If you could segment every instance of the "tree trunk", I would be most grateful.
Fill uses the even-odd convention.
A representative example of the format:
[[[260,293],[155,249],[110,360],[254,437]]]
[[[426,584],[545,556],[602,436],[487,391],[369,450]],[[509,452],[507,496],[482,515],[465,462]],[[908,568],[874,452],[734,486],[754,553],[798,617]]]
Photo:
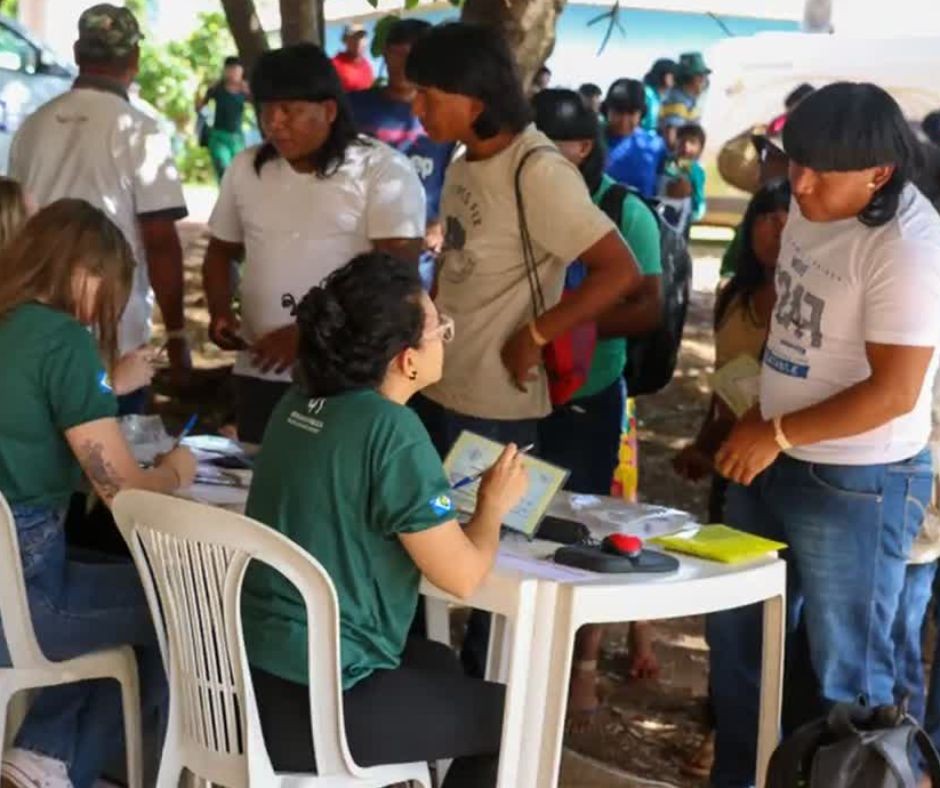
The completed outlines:
[[[226,18],[247,73],[249,73],[258,57],[269,48],[266,34],[261,25],[253,0],[221,0]]]
[[[566,4],[566,0],[465,0],[461,16],[463,21],[494,26],[502,30],[515,55],[525,87],[531,86],[534,76],[550,55],[554,47],[556,23]]]
[[[323,4],[322,0],[280,0],[281,28],[281,39],[284,46],[302,42],[311,42],[322,46],[324,42],[324,29]]]

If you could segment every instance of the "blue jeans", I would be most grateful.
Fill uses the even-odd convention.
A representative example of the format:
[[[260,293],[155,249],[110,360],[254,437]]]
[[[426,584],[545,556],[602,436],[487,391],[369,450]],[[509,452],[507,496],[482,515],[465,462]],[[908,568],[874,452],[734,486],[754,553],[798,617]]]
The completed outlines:
[[[418,414],[428,432],[432,442],[443,460],[463,430],[467,430],[501,443],[514,442],[520,447],[535,443],[534,454],[538,454],[538,419],[514,420],[483,419],[454,412],[421,395],[416,395],[408,404]],[[461,655],[461,660],[467,675],[477,678],[484,677],[490,630],[490,614],[473,609],[469,618]],[[411,631],[415,634],[423,634],[423,629],[420,625]],[[418,606],[418,619],[423,615],[423,607]]]
[[[729,526],[785,542],[790,546],[784,554],[788,564],[787,632],[794,635],[802,623],[822,705],[861,700],[871,705],[892,704],[905,680],[899,676],[898,664],[905,662],[904,647],[894,643],[896,617],[905,591],[906,561],[930,496],[932,481],[931,455],[925,451],[909,460],[888,465],[850,466],[810,464],[782,456],[748,488],[733,484],[728,489],[725,518]],[[716,754],[711,783],[718,788],[740,788],[754,783],[761,641],[761,611],[759,605],[708,615],[706,630],[710,649],[711,686],[716,720]],[[806,709],[810,718],[817,710]]]
[[[940,638],[938,638],[935,648],[932,665],[926,702],[925,723],[925,729],[935,746],[940,746]],[[940,627],[940,572],[936,572],[933,584],[933,615],[936,626]]]
[[[168,694],[162,663],[144,592],[133,563],[81,563],[67,558],[62,512],[43,507],[12,507],[16,524],[32,622],[41,648],[48,659],[59,661],[109,647],[135,645],[138,661],[144,726],[153,725],[162,737]],[[70,780],[75,788],[86,788],[93,784],[107,761],[121,752],[124,739],[120,687],[115,680],[95,680],[44,689],[38,694],[16,739],[15,745],[62,761],[68,766]],[[0,630],[0,666],[11,665],[5,641]]]
[[[617,465],[626,400],[626,388],[624,379],[620,378],[611,385],[594,395],[577,399],[557,408],[550,416],[540,422],[538,428],[540,457],[570,470],[571,474],[566,484],[566,489],[582,494],[610,495],[614,469]]]
[[[904,588],[899,603],[892,634],[895,650],[896,681],[895,696],[898,700],[907,698],[909,712],[923,725],[925,717],[925,686],[922,649],[923,627],[930,598],[936,569],[936,562],[907,565]]]

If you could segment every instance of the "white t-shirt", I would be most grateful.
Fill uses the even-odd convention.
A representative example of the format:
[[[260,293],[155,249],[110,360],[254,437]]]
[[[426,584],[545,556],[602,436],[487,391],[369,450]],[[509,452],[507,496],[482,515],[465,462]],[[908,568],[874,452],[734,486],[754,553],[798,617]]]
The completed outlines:
[[[794,200],[782,239],[776,278],[777,298],[763,364],[760,399],[765,419],[794,412],[828,399],[871,376],[865,350],[866,343],[926,347],[940,345],[940,216],[915,187],[907,186],[902,194],[896,218],[881,227],[868,228],[854,218],[826,224],[806,221]],[[831,464],[862,465],[897,462],[912,457],[926,446],[931,430],[931,392],[937,365],[936,350],[914,411],[864,434],[791,449],[789,455],[804,461]]]
[[[523,254],[515,192],[515,175],[522,157],[534,147],[555,146],[532,125],[507,148],[486,160],[469,161],[462,155],[446,171],[440,216],[445,232],[445,244],[438,279],[437,304],[441,312],[455,319],[455,340],[446,348],[442,381],[426,390],[426,396],[451,410],[474,417],[509,420],[541,418],[551,412],[546,373],[540,365],[538,380],[528,384],[526,393],[516,389],[502,361],[500,350],[511,335],[533,318],[533,302]],[[593,204],[582,174],[556,150],[539,150],[526,159],[521,175],[523,202],[546,308],[554,307],[560,300],[567,265],[617,227]]]
[[[382,143],[360,136],[360,143],[348,146],[344,163],[328,178],[297,172],[281,157],[267,161],[259,174],[253,169],[257,147],[242,151],[227,168],[209,225],[212,236],[222,241],[244,244],[246,251],[240,290],[243,337],[250,343],[292,321],[284,296],[289,294],[298,304],[309,289],[357,255],[370,250],[374,239],[423,237],[425,225],[425,193],[409,159]],[[274,381],[290,381],[290,374],[263,373],[253,365],[249,353],[240,353],[234,373]]]
[[[152,214],[179,220],[187,215],[181,182],[172,154],[170,140],[153,119],[131,105],[118,86],[85,77],[77,84],[90,86],[74,88],[39,108],[18,130],[10,150],[9,172],[42,207],[62,198],[81,198],[104,211],[122,231],[132,248],[136,261],[132,290],[120,323],[119,348],[123,354],[148,342],[153,300],[138,219]]]

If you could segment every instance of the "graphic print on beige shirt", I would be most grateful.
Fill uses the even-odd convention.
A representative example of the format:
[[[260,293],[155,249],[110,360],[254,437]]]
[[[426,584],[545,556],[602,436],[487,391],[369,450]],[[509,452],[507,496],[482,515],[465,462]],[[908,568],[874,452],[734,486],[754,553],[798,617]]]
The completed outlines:
[[[501,361],[501,350],[508,338],[533,318],[533,303],[522,251],[514,186],[515,174],[521,159],[530,148],[553,145],[547,137],[530,125],[507,149],[488,159],[472,162],[461,156],[447,169],[440,212],[445,232],[445,244],[438,278],[437,307],[455,320],[456,336],[445,352],[443,379],[425,392],[429,398],[452,411],[480,418],[514,420],[546,417],[551,409],[544,367],[525,392],[518,391]],[[616,227],[592,202],[581,173],[555,150],[538,151],[526,160],[521,177],[525,213],[538,264],[539,280],[549,309],[560,300],[566,266]]]

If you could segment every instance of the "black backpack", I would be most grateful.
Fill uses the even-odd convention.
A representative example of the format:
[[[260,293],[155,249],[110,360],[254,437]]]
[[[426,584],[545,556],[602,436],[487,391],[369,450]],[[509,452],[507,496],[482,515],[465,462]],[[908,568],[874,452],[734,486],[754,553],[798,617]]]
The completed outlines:
[[[766,788],[917,788],[917,764],[921,761],[934,786],[940,786],[940,757],[927,735],[903,707],[892,706],[868,707],[852,704],[836,704],[826,717],[804,725],[779,745],[771,758],[767,773]]]
[[[620,184],[614,184],[605,192],[599,206],[620,229],[623,204],[630,192],[640,198],[655,217],[660,231],[662,268],[663,319],[658,329],[638,337],[631,337],[628,343],[628,357],[624,373],[629,397],[655,393],[669,384],[675,371],[687,313],[691,287],[692,263],[684,235],[664,217],[665,208],[658,200],[645,198],[634,190]]]

